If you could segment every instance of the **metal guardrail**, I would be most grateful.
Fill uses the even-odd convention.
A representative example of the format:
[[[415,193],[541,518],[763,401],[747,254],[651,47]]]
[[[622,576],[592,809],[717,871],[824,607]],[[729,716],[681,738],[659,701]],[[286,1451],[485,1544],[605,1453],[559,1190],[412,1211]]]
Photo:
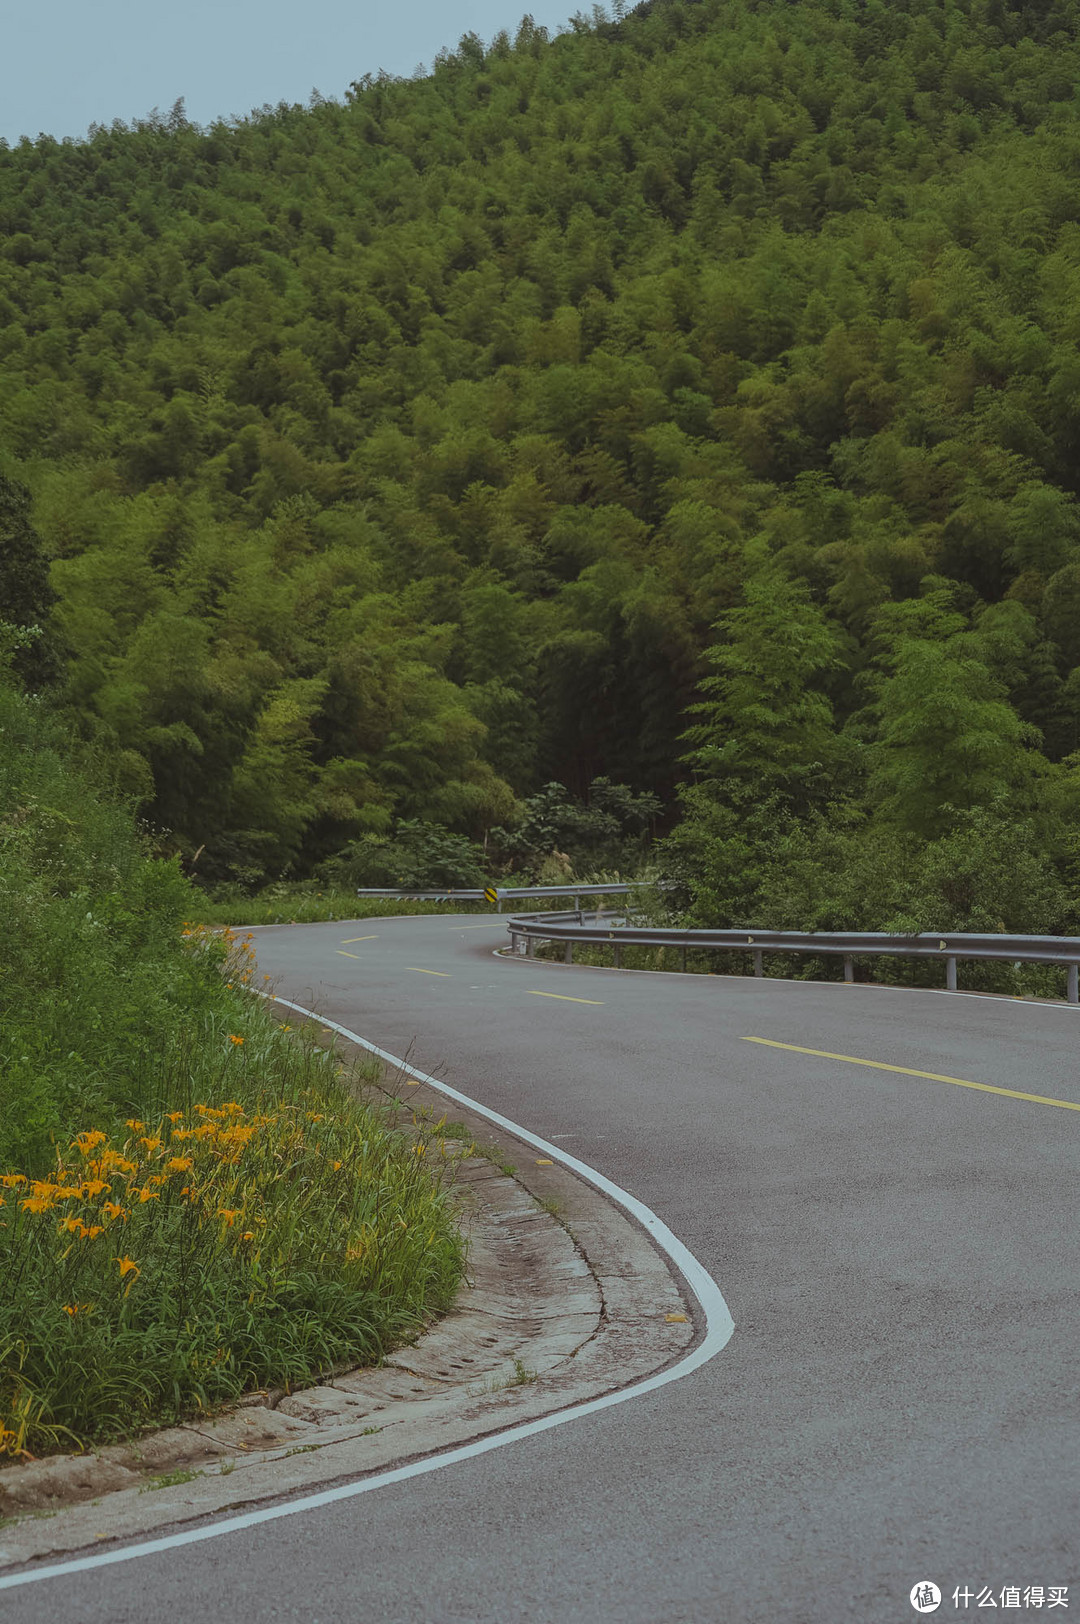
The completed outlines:
[[[564,897],[575,897],[575,908],[579,907],[578,899],[584,896],[623,895],[636,887],[631,882],[555,886],[470,888],[437,890],[413,890],[397,888],[363,888],[357,890],[356,895],[362,897],[409,900],[440,901],[495,901],[498,913],[504,900],[521,900]]]
[[[742,951],[752,953],[755,976],[763,976],[765,952],[843,956],[846,981],[854,981],[854,957],[883,956],[945,959],[947,990],[956,991],[958,960],[989,960],[1060,965],[1067,969],[1067,1001],[1080,1004],[1080,938],[967,933],[902,935],[879,933],[810,933],[734,930],[688,930],[618,925],[579,913],[516,916],[507,922],[513,950],[518,953],[522,941],[531,956],[538,941],[564,942],[566,963],[572,962],[574,943],[614,945],[616,966],[621,965],[621,948],[627,945],[671,946],[681,949],[684,969],[688,950]]]

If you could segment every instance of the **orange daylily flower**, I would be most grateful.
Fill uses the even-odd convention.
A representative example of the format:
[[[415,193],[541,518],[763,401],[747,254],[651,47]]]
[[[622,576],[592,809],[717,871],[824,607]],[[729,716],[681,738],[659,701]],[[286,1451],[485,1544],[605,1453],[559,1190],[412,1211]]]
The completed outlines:
[[[22,1210],[37,1214],[48,1212],[55,1204],[51,1198],[43,1196],[32,1196],[22,1200],[20,1204]]]

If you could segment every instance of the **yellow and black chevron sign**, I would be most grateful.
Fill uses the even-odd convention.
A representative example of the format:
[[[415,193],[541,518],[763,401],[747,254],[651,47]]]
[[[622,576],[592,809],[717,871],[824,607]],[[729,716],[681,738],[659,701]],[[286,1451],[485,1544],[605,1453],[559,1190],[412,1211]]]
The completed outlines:
[[[498,899],[497,889],[490,885],[485,888],[484,893],[485,900],[492,904],[496,903]]]

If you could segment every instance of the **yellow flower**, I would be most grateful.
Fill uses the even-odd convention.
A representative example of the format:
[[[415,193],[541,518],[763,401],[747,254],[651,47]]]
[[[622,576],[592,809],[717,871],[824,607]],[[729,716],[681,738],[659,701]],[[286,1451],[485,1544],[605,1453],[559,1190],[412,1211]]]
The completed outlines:
[[[87,1313],[91,1311],[94,1305],[89,1303],[62,1304],[62,1311],[66,1314],[73,1318],[80,1313]]]
[[[92,1170],[97,1176],[102,1177],[108,1176],[112,1172],[116,1172],[126,1176],[132,1176],[137,1170],[136,1164],[130,1161],[117,1151],[108,1148],[97,1161],[91,1164]]]
[[[109,1202],[104,1202],[101,1210],[105,1216],[111,1220],[119,1218],[126,1219],[129,1214],[127,1210],[117,1203]]]
[[[174,1129],[171,1135],[171,1140],[182,1142],[192,1137],[192,1131],[187,1129]]]
[[[120,1274],[122,1278],[133,1272],[137,1275],[141,1272],[136,1262],[125,1255],[114,1260],[119,1264]]]
[[[145,1124],[140,1120],[134,1119],[126,1119],[126,1124],[134,1133],[140,1133],[145,1129]]]
[[[152,1189],[147,1185],[138,1191],[139,1203],[144,1204],[153,1199],[160,1199],[160,1191]]]
[[[110,1188],[108,1182],[99,1178],[85,1181],[81,1187],[81,1194],[84,1199],[88,1199],[102,1193]]]
[[[236,1046],[242,1046],[245,1040],[243,1036],[239,1036],[234,1034],[229,1034],[229,1041]]]
[[[139,1143],[145,1147],[148,1155],[153,1154],[153,1152],[159,1148],[162,1143],[161,1138],[145,1136],[139,1139]]]
[[[78,1148],[82,1155],[87,1156],[98,1145],[106,1141],[106,1134],[99,1130],[80,1132],[70,1148]]]
[[[248,1241],[254,1239],[254,1231],[248,1231],[243,1233],[242,1238],[243,1240]]]
[[[45,1196],[32,1196],[22,1200],[20,1204],[22,1210],[37,1214],[50,1211],[54,1204],[53,1200]]]
[[[232,1227],[236,1218],[243,1209],[218,1209],[217,1216],[224,1219],[227,1227]]]
[[[0,1176],[0,1187],[7,1188],[15,1188],[19,1186],[24,1185],[28,1182],[26,1176],[22,1174],[16,1173]]]
[[[166,1172],[171,1173],[177,1173],[189,1171],[193,1165],[193,1158],[189,1157],[172,1157],[165,1164]]]
[[[184,1112],[179,1112],[168,1113],[167,1118],[173,1125],[182,1119]]]

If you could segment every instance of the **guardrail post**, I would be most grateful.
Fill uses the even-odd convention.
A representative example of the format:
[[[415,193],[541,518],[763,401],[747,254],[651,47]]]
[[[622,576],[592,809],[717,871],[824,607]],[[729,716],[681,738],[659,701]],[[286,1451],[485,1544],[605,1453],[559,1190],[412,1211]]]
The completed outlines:
[[[567,940],[565,944],[564,953],[564,962],[570,965],[573,961],[573,941]]]
[[[687,949],[685,945],[681,948],[681,968],[683,973],[686,973],[687,969]]]
[[[518,954],[519,950],[520,935],[516,932],[511,932],[511,946],[512,954]]]
[[[530,957],[534,957],[534,938],[530,935],[526,935],[526,956]]]
[[[621,944],[615,944],[614,949],[614,964],[615,968],[621,968],[622,964],[622,949]]]
[[[852,956],[845,956],[844,961],[844,979],[846,983],[854,983],[854,968]]]
[[[755,977],[763,977],[763,954],[761,950],[754,950],[753,954],[754,970]]]
[[[1074,963],[1067,966],[1067,999],[1072,1004],[1077,1004],[1080,1000],[1080,965]]]
[[[953,992],[957,992],[957,959],[950,955],[947,959],[947,990]]]

